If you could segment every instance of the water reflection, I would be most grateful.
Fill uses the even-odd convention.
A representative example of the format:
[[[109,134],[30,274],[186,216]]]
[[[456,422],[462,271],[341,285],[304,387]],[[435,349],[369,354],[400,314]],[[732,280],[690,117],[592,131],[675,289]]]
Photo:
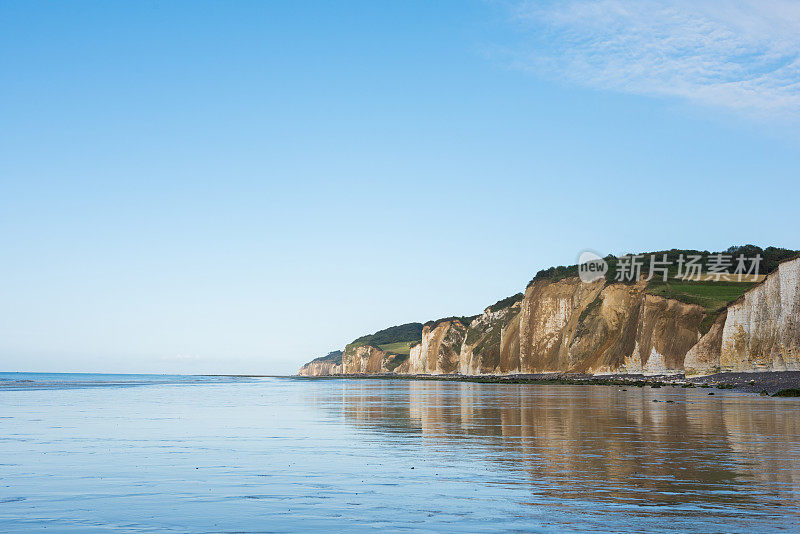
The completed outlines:
[[[713,397],[704,389],[509,385],[423,381],[342,380],[341,398],[326,399],[324,406],[341,414],[347,422],[391,440],[399,433],[419,436],[428,446],[439,446],[474,462],[485,462],[508,474],[507,483],[529,485],[532,504],[547,499],[600,503],[609,506],[629,504],[673,509],[652,511],[661,515],[693,513],[710,508],[727,509],[739,516],[749,510],[773,509],[796,516],[800,495],[800,401],[763,398],[718,390]]]

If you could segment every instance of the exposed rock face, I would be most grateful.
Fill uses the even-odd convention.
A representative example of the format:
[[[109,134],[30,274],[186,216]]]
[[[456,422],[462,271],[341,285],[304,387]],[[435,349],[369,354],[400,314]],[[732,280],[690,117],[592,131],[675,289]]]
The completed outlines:
[[[377,373],[388,372],[384,366],[384,360],[387,354],[383,351],[375,347],[366,345],[356,347],[348,346],[344,352],[342,359],[342,373],[347,374]]]
[[[652,295],[644,294],[640,306],[634,351],[625,361],[625,371],[650,375],[681,374],[684,370],[684,360],[687,353],[701,338],[700,325],[705,315],[702,307]]]
[[[513,367],[519,365],[520,357],[520,326],[521,316],[519,312],[515,314],[511,315],[507,323],[502,328],[501,332],[500,355],[499,366],[496,373],[508,374]]]
[[[347,374],[381,374],[393,372],[403,374],[409,374],[409,360],[402,355],[387,353],[379,348],[368,345],[357,346],[348,346],[341,357],[341,364],[320,358],[304,365],[297,373],[301,376],[325,376]]]
[[[426,366],[422,356],[422,344],[420,343],[411,347],[407,368],[409,374],[424,374]]]
[[[705,315],[701,307],[647,294],[645,283],[633,285],[612,284],[605,287],[602,280],[587,285],[575,277],[555,282],[536,283],[529,288],[523,301],[520,332],[521,373],[577,372],[594,374],[631,373],[651,375],[678,374],[683,372],[683,362],[687,352],[700,338],[700,325]]]
[[[310,375],[377,373],[489,375],[574,372],[595,374],[628,373],[651,375],[677,374],[700,375],[721,372],[800,370],[800,257],[783,263],[760,284],[752,288],[720,314],[706,334],[701,336],[701,325],[706,317],[706,310],[700,306],[648,294],[646,283],[630,284],[597,282],[583,283],[578,277],[536,281],[527,288],[523,298],[500,309],[488,308],[468,325],[457,319],[443,320],[423,327],[421,342],[412,347],[408,359],[398,364],[400,357],[371,346],[347,347],[340,364],[314,361],[303,367],[299,374]]]
[[[319,376],[341,374],[342,370],[342,351],[336,350],[329,353],[325,356],[317,358],[306,364],[299,370],[298,374],[302,376]]]
[[[411,374],[410,367],[410,357],[407,357],[404,361],[394,368],[392,371],[398,374]]]
[[[342,374],[342,366],[329,361],[313,361],[306,364],[298,371],[298,375],[303,376],[324,376]]]
[[[466,334],[466,328],[459,320],[445,320],[434,326],[427,325],[423,327],[421,343],[411,348],[409,369],[412,374],[450,374],[458,372],[460,367],[460,357],[461,347]]]
[[[481,316],[472,321],[467,330],[464,342],[461,346],[459,372],[466,375],[508,374],[510,368],[517,368],[519,359],[519,313],[521,302],[516,302],[511,306],[494,311],[488,307]]]
[[[730,371],[738,372],[800,370],[800,258],[780,264],[776,271],[767,276],[764,282],[745,293],[742,297],[728,307],[727,313],[720,317],[712,328],[690,352],[687,356],[687,374],[706,374]]]
[[[569,356],[572,372],[606,374],[626,371],[626,359],[630,359],[636,348],[636,340],[644,287],[637,285],[614,284],[605,287],[592,303],[581,311],[581,316],[569,347]]]
[[[690,349],[686,356],[684,364],[685,374],[689,376],[707,375],[721,372],[720,365],[720,355],[721,351],[723,330],[727,317],[727,312],[723,312],[716,320],[710,329],[708,333],[704,335],[696,345]]]
[[[764,283],[748,292],[742,298],[729,307],[722,335],[720,366],[724,371],[777,370],[800,370],[800,259],[780,264],[777,271],[768,276]]]
[[[571,369],[575,362],[570,361],[569,348],[570,342],[574,336],[582,310],[586,309],[596,299],[603,288],[604,282],[598,281],[586,284],[576,277],[553,282],[547,280],[534,283],[527,289],[521,306],[520,325],[520,358],[517,368],[510,362],[508,372],[535,373],[552,373]]]

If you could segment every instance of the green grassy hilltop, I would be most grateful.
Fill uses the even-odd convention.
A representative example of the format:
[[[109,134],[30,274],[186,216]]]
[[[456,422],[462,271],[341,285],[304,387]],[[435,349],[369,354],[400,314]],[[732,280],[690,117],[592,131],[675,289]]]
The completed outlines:
[[[647,293],[701,306],[706,310],[706,316],[701,326],[703,333],[707,332],[719,314],[751,288],[761,281],[736,281],[735,276],[728,280],[706,280],[692,281],[679,278],[678,265],[680,257],[699,256],[704,274],[710,257],[719,254],[730,256],[732,261],[731,272],[735,269],[737,256],[742,255],[746,258],[761,256],[758,272],[762,277],[774,271],[781,262],[798,256],[798,251],[773,247],[762,248],[753,245],[731,246],[725,252],[715,252],[681,249],[674,249],[654,252],[640,253],[641,275],[644,279],[650,274],[651,260],[662,261],[666,255],[668,265],[668,276],[666,282],[657,270],[653,279],[647,282]],[[539,271],[528,285],[541,280],[557,281],[565,278],[578,276],[578,265],[552,267]],[[609,268],[605,275],[607,284],[620,281],[616,279],[621,261],[632,258],[633,254],[627,254],[619,257],[609,256],[604,258]],[[629,280],[622,280],[623,283],[634,283]]]

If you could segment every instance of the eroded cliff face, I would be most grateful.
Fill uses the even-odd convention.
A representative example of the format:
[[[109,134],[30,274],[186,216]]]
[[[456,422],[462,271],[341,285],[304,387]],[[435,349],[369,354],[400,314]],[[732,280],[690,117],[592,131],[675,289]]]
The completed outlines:
[[[603,374],[621,372],[625,370],[626,358],[632,356],[636,348],[636,340],[644,288],[640,285],[613,284],[604,288],[590,304],[581,310],[577,325],[569,346],[569,355],[570,367],[573,372]]]
[[[466,335],[466,328],[459,320],[445,320],[433,326],[427,325],[423,327],[421,343],[413,347],[410,353],[408,369],[411,374],[451,374],[459,372],[460,366],[460,354],[462,345]]]
[[[518,367],[519,357],[519,314],[521,303],[517,302],[510,306],[494,311],[487,307],[482,315],[472,321],[467,329],[464,341],[461,347],[459,358],[459,373],[467,375],[484,375],[505,374]]]
[[[719,315],[710,329],[687,354],[684,363],[685,374],[688,376],[694,376],[707,375],[721,372],[720,365],[720,357],[721,351],[723,330],[727,319],[727,311]]]
[[[783,263],[760,284],[751,289],[719,315],[707,333],[701,335],[701,325],[706,317],[706,310],[700,306],[648,294],[646,282],[631,284],[596,282],[583,284],[578,277],[537,281],[529,286],[521,300],[500,309],[488,308],[468,325],[457,319],[441,320],[423,328],[421,342],[412,347],[407,361],[372,346],[347,347],[340,366],[324,362],[312,362],[301,369],[300,374],[309,375],[379,373],[493,375],[546,373],[631,374],[660,375],[678,374],[701,375],[727,371],[757,371],[800,370],[800,262],[799,258]]]
[[[742,298],[729,307],[722,335],[720,366],[723,371],[762,370],[767,371],[800,369],[800,292],[800,259],[784,263],[759,286],[746,293]]]
[[[800,258],[779,265],[776,271],[767,276],[763,283],[750,290],[727,308],[727,313],[720,316],[712,328],[690,352],[687,358],[687,374],[710,374],[716,372],[739,372],[800,370]]]
[[[342,374],[362,374],[366,373],[375,374],[386,372],[384,361],[387,355],[385,352],[378,348],[366,345],[356,347],[348,346],[344,352],[342,359]]]
[[[306,364],[298,371],[298,375],[303,376],[325,376],[342,374],[342,366],[329,361],[313,361]]]
[[[640,373],[646,375],[660,375],[681,374],[684,370],[684,361],[687,353],[701,338],[700,326],[706,313],[702,307],[652,295],[644,294],[641,301],[634,349],[633,353],[626,357],[623,371],[629,373]]]
[[[702,307],[647,294],[645,283],[604,285],[604,280],[586,284],[574,277],[555,282],[534,283],[528,290],[523,301],[520,331],[520,373],[550,373],[567,372],[596,374],[627,373],[651,375],[679,374],[683,372],[684,359],[688,350],[700,340],[700,325],[705,315]]]
[[[527,373],[554,373],[572,369],[576,362],[572,361],[569,352],[570,343],[574,337],[582,311],[594,302],[603,288],[604,282],[583,283],[579,278],[575,277],[554,282],[547,280],[536,282],[527,288],[521,307],[520,320],[520,353],[518,365],[514,368],[514,362],[510,362],[508,372]]]
[[[301,376],[326,376],[346,374],[384,374],[394,372],[400,374],[409,374],[409,363],[408,358],[397,354],[388,353],[377,347],[366,345],[356,347],[348,346],[342,355],[342,363],[338,364],[334,362],[322,360],[315,360],[304,365],[297,373]]]

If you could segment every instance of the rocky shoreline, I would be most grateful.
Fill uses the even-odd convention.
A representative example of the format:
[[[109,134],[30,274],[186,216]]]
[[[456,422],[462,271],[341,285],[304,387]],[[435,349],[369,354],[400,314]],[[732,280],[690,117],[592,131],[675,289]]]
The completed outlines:
[[[799,371],[745,372],[740,373],[728,372],[699,377],[687,377],[680,375],[649,376],[632,374],[604,375],[593,375],[566,373],[520,374],[498,376],[453,374],[447,375],[438,375],[422,374],[413,375],[389,373],[379,374],[347,374],[320,376],[295,376],[299,379],[320,380],[349,378],[354,379],[386,379],[425,380],[511,384],[554,384],[577,385],[604,385],[642,387],[646,386],[653,387],[671,386],[680,387],[698,387],[724,389],[731,389],[748,393],[773,395],[780,391],[795,389],[800,391],[800,370]]]

